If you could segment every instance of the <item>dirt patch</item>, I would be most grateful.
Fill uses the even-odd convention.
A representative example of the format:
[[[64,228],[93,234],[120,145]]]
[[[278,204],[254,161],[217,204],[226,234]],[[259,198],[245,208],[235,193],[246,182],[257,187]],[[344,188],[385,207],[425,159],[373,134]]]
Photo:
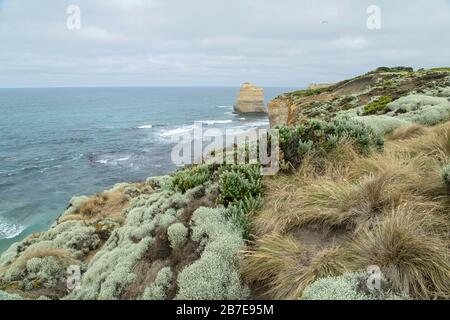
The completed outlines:
[[[377,77],[373,75],[369,75],[367,76],[363,76],[347,82],[336,88],[335,92],[334,90],[334,95],[341,96],[345,96],[350,95],[356,92],[361,92],[365,90],[376,83],[377,81]]]
[[[343,228],[341,229],[327,230],[320,230],[316,228],[312,227],[306,228],[301,228],[291,233],[302,245],[315,247],[320,248],[330,248],[345,242],[347,232],[349,231]]]

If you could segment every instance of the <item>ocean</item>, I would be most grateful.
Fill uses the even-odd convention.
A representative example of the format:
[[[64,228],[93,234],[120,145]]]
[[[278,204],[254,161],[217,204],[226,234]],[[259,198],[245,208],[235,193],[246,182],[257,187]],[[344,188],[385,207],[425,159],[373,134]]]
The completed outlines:
[[[232,107],[237,97],[239,88],[219,88],[215,87],[201,88],[173,88],[137,87],[133,88],[34,88],[0,89],[0,253],[11,244],[22,239],[33,232],[46,230],[65,209],[72,196],[79,195],[90,195],[110,188],[116,183],[141,181],[148,177],[166,174],[177,169],[170,159],[170,154],[173,144],[171,137],[178,133],[191,131],[195,121],[201,121],[206,127],[234,129],[238,130],[255,127],[269,127],[268,116],[249,116],[232,114]],[[265,88],[266,101],[294,88]]]

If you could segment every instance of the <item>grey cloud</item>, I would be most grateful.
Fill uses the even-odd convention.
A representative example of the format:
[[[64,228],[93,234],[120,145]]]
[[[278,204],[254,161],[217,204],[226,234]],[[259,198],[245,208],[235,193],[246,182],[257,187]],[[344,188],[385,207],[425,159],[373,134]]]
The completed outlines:
[[[143,85],[238,85],[243,81],[251,81],[261,85],[304,86],[311,82],[334,81],[360,73],[381,65],[410,65],[417,67],[449,65],[450,0],[379,1],[341,0],[336,1],[288,0],[234,0],[222,1],[200,0],[86,0],[56,1],[2,0],[0,4],[0,86]],[[82,30],[69,32],[66,27],[66,9],[69,4],[79,4],[82,14]],[[382,30],[371,31],[366,28],[366,8],[373,3],[382,9]]]

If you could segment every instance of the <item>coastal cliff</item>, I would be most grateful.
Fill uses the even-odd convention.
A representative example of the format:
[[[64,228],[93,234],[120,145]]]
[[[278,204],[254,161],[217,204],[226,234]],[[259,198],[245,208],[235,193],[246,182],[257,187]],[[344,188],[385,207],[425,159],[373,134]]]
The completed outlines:
[[[450,295],[450,226],[448,214],[450,207],[450,68],[413,71],[408,67],[378,69],[361,76],[329,86],[287,93],[269,103],[270,124],[279,128],[280,156],[280,174],[262,177],[259,165],[204,164],[184,168],[170,175],[150,178],[138,183],[123,183],[99,194],[72,198],[67,209],[47,231],[33,234],[12,246],[0,256],[0,299],[242,299],[448,299]],[[368,266],[377,266],[384,282],[381,290],[372,291],[365,289]],[[71,286],[74,274],[79,276],[77,285]]]
[[[249,83],[244,83],[241,88],[237,101],[234,107],[235,113],[266,113],[266,109],[264,103],[264,91],[262,88],[258,88],[253,85]]]
[[[388,103],[409,95],[414,94],[434,95],[439,96],[438,89],[448,87],[448,72],[443,69],[435,69],[414,71],[410,68],[398,67],[396,68],[380,68],[366,74],[334,84],[316,85],[305,90],[301,90],[284,94],[277,97],[268,103],[268,110],[271,126],[282,125],[293,125],[304,121],[310,118],[329,119],[333,117],[339,112],[347,110],[356,110],[380,99],[387,103],[380,103],[377,109],[366,111],[365,115],[383,113],[383,108]]]

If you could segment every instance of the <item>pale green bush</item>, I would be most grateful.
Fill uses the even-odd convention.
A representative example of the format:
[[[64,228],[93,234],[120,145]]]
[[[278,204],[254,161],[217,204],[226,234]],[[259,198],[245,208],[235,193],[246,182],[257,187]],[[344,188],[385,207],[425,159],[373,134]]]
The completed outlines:
[[[170,267],[165,267],[159,271],[156,278],[154,283],[147,287],[143,294],[142,299],[147,300],[162,300],[166,299],[166,292],[173,278],[173,274]]]
[[[436,105],[432,106],[428,105],[424,106],[419,110],[413,111],[403,115],[400,115],[399,118],[404,119],[408,121],[422,124],[430,126],[435,125],[450,119],[450,103],[446,104]]]
[[[403,97],[393,102],[388,105],[389,112],[388,115],[407,121],[428,125],[434,125],[450,119],[450,102],[444,98],[421,95],[408,95],[410,96]]]
[[[132,200],[129,208],[125,211],[126,219],[124,225],[114,231],[104,246],[95,256],[88,266],[86,273],[82,276],[81,289],[75,291],[66,298],[71,299],[119,299],[122,293],[136,278],[133,268],[153,245],[152,232],[158,228],[165,227],[174,222],[177,208],[186,204],[185,196],[164,190],[150,195],[140,196]]]
[[[17,294],[11,294],[4,291],[0,291],[0,301],[3,300],[10,300],[8,301],[15,300],[25,300],[24,298]]]
[[[244,248],[244,242],[240,233],[225,217],[225,209],[221,208],[216,209],[200,208],[194,212],[192,219],[192,228],[193,230],[192,239],[205,244],[204,250],[200,258],[189,266],[182,270],[178,277],[178,283],[179,289],[176,299],[187,299],[191,300],[212,299],[244,299],[248,297],[249,291],[241,282],[239,269],[240,265],[240,257],[239,252]]]
[[[405,120],[396,118],[386,115],[373,115],[371,116],[363,116],[365,117],[358,116],[353,118],[354,120],[359,121],[363,123],[374,130],[377,134],[384,135],[392,132],[396,129],[402,126],[410,124]]]
[[[336,118],[342,118],[346,116],[350,116],[354,120],[364,123],[371,128],[377,133],[382,135],[390,133],[402,126],[408,125],[412,123],[417,123],[432,126],[450,119],[450,102],[444,98],[422,95],[408,95],[388,104],[387,107],[388,112],[384,115],[379,115],[363,116],[355,115],[354,111],[348,111],[339,113]]]
[[[440,89],[438,94],[441,98],[442,97],[450,98],[450,87],[444,87],[446,88],[441,88],[441,91]]]
[[[67,221],[53,227],[49,230],[41,235],[38,240],[41,241],[52,241],[52,247],[66,249],[73,252],[75,256],[80,257],[92,250],[97,249],[101,242],[95,228],[87,225],[85,221]]]
[[[101,251],[97,254],[88,266],[86,273],[82,276],[81,289],[76,290],[66,297],[69,299],[89,299],[87,300],[99,299],[110,300],[119,298],[122,291],[135,280],[135,275],[131,272],[134,265],[138,262],[153,243],[153,239],[149,237],[143,239],[137,243],[121,238],[120,232],[117,232]]]
[[[89,197],[85,196],[75,196],[74,198],[73,196],[69,202],[69,204],[68,209],[63,213],[63,217],[65,215],[70,215],[75,213],[84,203],[90,199]]]
[[[174,209],[170,209],[163,214],[160,214],[157,218],[156,223],[158,227],[163,228],[167,228],[176,221],[176,212]]]
[[[429,96],[425,95],[408,95],[410,96],[401,97],[395,101],[388,104],[388,110],[397,114],[402,114],[407,113],[418,110],[426,106],[450,105],[447,99],[436,97]]]
[[[172,248],[176,248],[186,240],[188,233],[188,228],[187,228],[181,223],[175,223],[170,226],[167,231],[168,237]]]
[[[147,184],[153,188],[156,189],[169,190],[171,186],[172,177],[171,177],[167,175],[166,176],[162,176],[152,177],[147,178],[146,183]]]
[[[62,281],[66,273],[66,268],[59,260],[52,256],[40,258],[36,257],[28,260],[26,264],[26,268],[25,272],[26,276],[23,280],[24,287],[26,290],[30,290],[43,287],[47,288],[51,288],[56,286],[58,282]]]
[[[319,279],[305,289],[300,299],[307,300],[395,300],[406,299],[405,297],[401,297],[387,292],[370,292],[369,289],[362,291],[362,289],[366,284],[367,275],[363,272],[359,272],[355,273],[347,273],[338,277],[331,277]]]

